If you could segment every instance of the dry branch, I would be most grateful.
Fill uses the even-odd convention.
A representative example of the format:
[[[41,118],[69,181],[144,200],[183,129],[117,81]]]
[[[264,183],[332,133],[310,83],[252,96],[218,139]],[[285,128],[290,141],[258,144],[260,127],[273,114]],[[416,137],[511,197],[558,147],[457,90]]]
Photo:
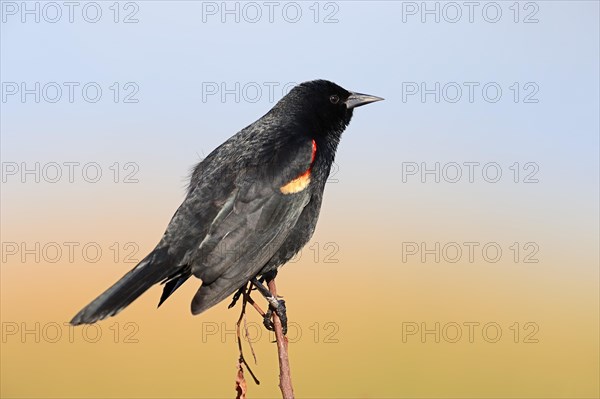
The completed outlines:
[[[283,333],[282,324],[276,312],[273,312],[273,323],[275,332],[278,354],[280,373],[280,379],[279,386],[281,390],[283,399],[293,399],[294,395],[291,378],[288,351],[288,342],[287,338]],[[273,279],[268,282],[268,286],[269,290],[274,297],[277,298],[277,294],[275,280]]]

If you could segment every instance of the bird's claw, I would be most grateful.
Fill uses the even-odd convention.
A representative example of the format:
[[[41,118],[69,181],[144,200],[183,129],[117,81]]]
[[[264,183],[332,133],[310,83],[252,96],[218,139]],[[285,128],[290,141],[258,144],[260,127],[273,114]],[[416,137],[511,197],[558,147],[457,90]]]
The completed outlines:
[[[270,309],[269,308],[263,317],[263,324],[267,330],[272,331],[274,331],[274,325],[272,319],[272,310]]]
[[[285,303],[285,300],[279,299],[277,302],[277,306],[270,305],[269,308],[265,314],[263,321],[264,326],[270,331],[274,331],[274,325],[272,319],[273,311],[277,314],[281,322],[282,326],[282,331],[285,336],[287,333],[287,315]]]

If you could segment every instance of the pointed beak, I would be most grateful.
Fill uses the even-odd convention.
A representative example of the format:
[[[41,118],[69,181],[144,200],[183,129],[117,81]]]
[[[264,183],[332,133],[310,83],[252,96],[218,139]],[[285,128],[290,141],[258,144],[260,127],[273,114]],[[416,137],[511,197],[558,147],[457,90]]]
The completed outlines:
[[[384,100],[383,98],[375,96],[365,94],[357,93],[352,92],[346,101],[346,105],[348,109],[359,107],[370,103]]]

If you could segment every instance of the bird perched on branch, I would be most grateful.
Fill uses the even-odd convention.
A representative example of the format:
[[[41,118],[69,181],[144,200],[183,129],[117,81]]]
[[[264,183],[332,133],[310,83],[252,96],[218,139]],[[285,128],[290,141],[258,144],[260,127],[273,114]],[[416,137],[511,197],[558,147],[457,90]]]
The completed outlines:
[[[194,315],[201,313],[253,282],[269,301],[270,307],[285,320],[283,301],[272,297],[260,281],[274,279],[278,268],[292,258],[312,237],[319,215],[324,189],[342,133],[352,118],[354,108],[383,99],[374,96],[350,92],[329,81],[315,80],[297,85],[265,115],[227,140],[196,166],[192,174],[186,198],[176,212],[156,248],[123,277],[79,312],[71,321],[72,325],[89,324],[117,314],[152,286],[162,282],[165,286],[158,306],[193,275],[203,281],[192,302],[191,310]]]

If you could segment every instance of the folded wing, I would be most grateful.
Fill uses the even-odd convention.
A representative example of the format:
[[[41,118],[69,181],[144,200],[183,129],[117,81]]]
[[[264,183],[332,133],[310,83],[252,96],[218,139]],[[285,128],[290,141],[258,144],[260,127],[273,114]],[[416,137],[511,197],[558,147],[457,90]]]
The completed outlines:
[[[284,194],[280,188],[308,171],[314,158],[312,141],[307,141],[299,145],[289,146],[289,151],[279,151],[269,158],[246,168],[237,177],[234,189],[213,221],[206,235],[198,247],[188,258],[192,273],[202,279],[203,283],[192,301],[192,314],[198,314],[213,306],[232,294],[244,284],[256,275],[281,246],[296,223],[305,206],[310,200],[310,191],[306,188],[292,194]]]

